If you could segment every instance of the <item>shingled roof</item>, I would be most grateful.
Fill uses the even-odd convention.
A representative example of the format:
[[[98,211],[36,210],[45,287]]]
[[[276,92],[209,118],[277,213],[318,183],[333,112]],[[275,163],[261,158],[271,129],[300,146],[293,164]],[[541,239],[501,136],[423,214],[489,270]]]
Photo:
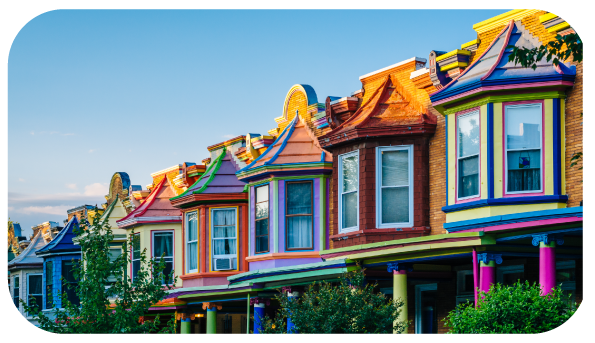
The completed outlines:
[[[73,243],[73,238],[77,237],[74,231],[78,226],[78,221],[76,216],[73,216],[71,220],[67,224],[58,234],[53,240],[43,247],[36,251],[36,256],[41,256],[50,255],[55,253],[74,252],[80,252],[81,249],[80,246]]]
[[[42,268],[43,260],[41,257],[36,256],[35,252],[45,246],[46,244],[42,236],[41,231],[38,231],[26,249],[22,251],[19,255],[8,263],[8,269],[33,268]]]

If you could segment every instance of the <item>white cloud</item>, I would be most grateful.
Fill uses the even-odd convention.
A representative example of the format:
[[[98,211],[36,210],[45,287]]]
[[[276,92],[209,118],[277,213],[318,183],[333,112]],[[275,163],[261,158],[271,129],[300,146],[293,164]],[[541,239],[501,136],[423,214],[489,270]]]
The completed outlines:
[[[108,192],[108,187],[106,183],[103,184],[99,183],[95,183],[90,185],[85,186],[84,196],[105,196]]]
[[[15,210],[18,212],[26,214],[38,213],[58,215],[62,215],[66,214],[67,210],[73,207],[71,206],[30,206]]]
[[[19,178],[18,181],[21,182],[25,182],[25,179],[21,178]]]
[[[98,150],[96,149],[91,149],[87,152],[90,153],[92,153]]]
[[[66,184],[66,187],[70,189],[75,189],[77,188],[76,184],[72,183],[74,184]]]
[[[35,135],[35,132],[33,131],[30,132],[31,135]]]

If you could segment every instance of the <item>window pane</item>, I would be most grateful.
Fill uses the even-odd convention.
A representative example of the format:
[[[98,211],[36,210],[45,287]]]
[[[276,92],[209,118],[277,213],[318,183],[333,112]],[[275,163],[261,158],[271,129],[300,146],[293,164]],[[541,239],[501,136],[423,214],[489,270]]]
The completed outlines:
[[[259,219],[268,217],[268,212],[269,214],[268,208],[269,203],[267,202],[263,202],[261,203],[257,203],[256,206],[256,219]]]
[[[531,105],[533,106],[506,107],[506,115],[505,119],[506,125],[506,130],[507,150],[516,149],[539,149],[541,146],[541,121],[542,115],[541,110],[541,106],[537,105]]]
[[[300,214],[311,214],[312,212],[311,205],[312,207],[312,184],[309,182],[305,183],[287,183],[287,190],[286,194],[287,198],[287,215]]]
[[[312,216],[297,216],[295,217],[287,217],[287,245],[289,249],[296,248],[312,248]]]
[[[133,281],[135,280],[138,275],[138,273],[140,269],[140,260],[137,260],[132,262],[132,273]]]
[[[45,269],[46,273],[45,275],[46,279],[45,278],[46,284],[46,303],[45,308],[48,309],[53,308],[53,263],[52,261],[48,261],[47,260]]]
[[[214,227],[213,230],[213,238],[234,238],[235,236],[235,226],[221,226],[219,227]]]
[[[135,234],[134,236],[133,234],[133,259],[139,259],[141,254],[140,249],[140,236],[139,234]]]
[[[576,272],[575,268],[567,268],[563,269],[556,269],[556,284],[558,284],[569,281],[576,281]]]
[[[263,236],[259,237],[256,238],[256,244],[255,251],[256,253],[261,252],[265,252],[269,250],[269,245],[268,247],[269,239],[268,234],[267,236]]]
[[[197,270],[197,258],[198,254],[197,247],[197,242],[193,242],[188,245],[189,248],[188,252],[189,258],[189,270]]]
[[[269,225],[268,226],[269,221],[268,219],[265,219],[257,221],[256,222],[255,228],[256,236],[267,235],[268,235],[268,231]]]
[[[77,280],[75,279],[74,270],[74,262],[70,261],[62,261],[62,276],[66,281],[67,282],[76,282]]]
[[[507,154],[508,172],[507,187],[507,191],[511,192],[518,191],[541,190],[541,150],[526,150],[524,151],[509,151]]]
[[[342,183],[343,181],[342,188],[343,192],[351,192],[357,190],[358,178],[358,159],[357,161],[358,156],[342,157],[342,161],[343,161],[342,165],[343,173],[342,178],[343,176]]]
[[[477,195],[479,194],[479,156],[475,156],[462,159],[459,160],[459,168],[458,197],[461,198]]]
[[[382,200],[382,223],[404,223],[409,222],[409,187],[397,187],[393,188],[383,188],[381,192]]]
[[[35,294],[33,295],[42,294],[42,275],[30,275],[29,278],[29,284],[28,286],[29,290],[29,294]],[[37,303],[41,305],[41,302]]]
[[[269,192],[268,185],[264,185],[256,188],[256,200],[257,204],[259,202],[268,201],[269,199]]]
[[[480,145],[479,138],[480,133],[479,122],[479,114],[477,111],[476,113],[458,117],[458,157],[461,157],[479,154]]]
[[[220,226],[235,225],[236,223],[235,213],[235,209],[231,209],[227,210],[215,210],[211,213],[213,213],[214,226]]]
[[[382,186],[404,186],[409,185],[409,164],[408,157],[409,153],[408,150],[398,150],[394,151],[381,151],[382,175]]]
[[[213,240],[213,254],[216,255],[226,255],[235,254],[236,252],[236,240],[234,239],[221,239],[219,240]]]
[[[348,228],[357,226],[357,192],[351,193],[342,195],[342,228]]]
[[[198,235],[197,224],[197,216],[196,212],[195,212],[188,215],[188,239],[189,241],[193,241],[197,240]]]
[[[163,253],[166,256],[173,256],[173,233],[154,233],[154,251],[155,257],[161,257]]]

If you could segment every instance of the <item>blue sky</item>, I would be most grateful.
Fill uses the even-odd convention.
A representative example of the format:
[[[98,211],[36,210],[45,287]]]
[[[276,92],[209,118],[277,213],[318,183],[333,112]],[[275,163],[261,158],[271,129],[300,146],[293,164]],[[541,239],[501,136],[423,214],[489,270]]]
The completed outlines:
[[[45,13],[31,20],[20,32],[14,41],[9,55],[8,76],[8,215],[30,233],[31,226],[50,220],[63,222],[67,209],[84,204],[102,204],[113,172],[128,172],[132,183],[145,186],[151,182],[150,173],[184,162],[199,162],[208,156],[207,146],[250,132],[264,133],[275,126],[274,118],[281,114],[284,97],[292,84],[303,83],[313,86],[321,103],[328,96],[347,96],[361,87],[359,76],[415,56],[426,58],[431,50],[450,51],[477,37],[471,25],[507,11],[503,10],[340,10],[246,11],[63,10]],[[445,18],[456,18],[436,27]]]

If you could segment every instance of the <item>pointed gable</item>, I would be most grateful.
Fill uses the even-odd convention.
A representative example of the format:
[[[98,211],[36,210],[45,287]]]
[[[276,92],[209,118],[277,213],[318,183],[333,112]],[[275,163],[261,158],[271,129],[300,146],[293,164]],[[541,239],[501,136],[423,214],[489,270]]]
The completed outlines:
[[[35,254],[36,250],[37,251],[46,245],[42,235],[41,231],[38,231],[26,249],[22,252],[15,258],[8,263],[8,269],[15,269],[23,267],[37,267],[41,268],[43,263],[43,259]]]
[[[76,216],[73,216],[71,220],[67,224],[58,234],[52,241],[36,252],[36,256],[42,256],[49,255],[57,253],[72,252],[80,252],[80,246],[73,243],[73,239],[77,236],[74,231],[78,226],[78,221]]]

